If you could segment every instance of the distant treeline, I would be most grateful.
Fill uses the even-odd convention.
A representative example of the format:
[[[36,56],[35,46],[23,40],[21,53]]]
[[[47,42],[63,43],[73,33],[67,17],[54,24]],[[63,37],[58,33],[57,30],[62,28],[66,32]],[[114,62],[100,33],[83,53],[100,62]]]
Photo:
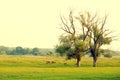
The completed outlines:
[[[10,47],[0,46],[0,55],[4,54],[9,55],[38,55],[42,56],[47,55],[51,56],[56,55],[54,49],[46,49],[36,48],[38,47],[34,48],[24,48],[20,46],[14,47],[15,48]]]
[[[41,56],[60,56],[60,55],[58,52],[57,54],[55,49],[45,48],[36,48],[38,47],[32,48],[24,48],[20,46],[14,47],[10,47],[0,46],[0,55],[4,55],[2,54],[9,55],[34,55],[38,56],[36,55]],[[103,55],[106,57],[111,57],[113,55],[120,55],[120,52],[119,51],[115,51],[109,50],[105,49],[107,50],[102,50],[102,54],[103,52],[102,56]],[[86,55],[91,55],[89,53]]]

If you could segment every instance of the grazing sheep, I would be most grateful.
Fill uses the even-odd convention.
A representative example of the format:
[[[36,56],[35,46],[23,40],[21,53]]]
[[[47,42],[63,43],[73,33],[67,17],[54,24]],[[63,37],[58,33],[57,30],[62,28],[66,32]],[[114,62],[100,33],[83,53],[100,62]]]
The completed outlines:
[[[53,61],[50,63],[54,64],[57,62]]]
[[[46,64],[50,64],[50,61],[46,61]]]

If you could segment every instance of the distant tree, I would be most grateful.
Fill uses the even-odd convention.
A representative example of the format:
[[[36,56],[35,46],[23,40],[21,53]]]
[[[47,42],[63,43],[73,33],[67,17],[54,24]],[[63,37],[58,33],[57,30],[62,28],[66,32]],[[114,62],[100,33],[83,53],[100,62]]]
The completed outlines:
[[[16,50],[17,49],[13,49],[8,53],[11,55],[17,55]]]
[[[51,51],[48,51],[46,55],[49,56],[55,56],[55,53]]]
[[[31,49],[27,48],[24,48],[23,53],[24,54],[26,55],[31,53]]]
[[[106,53],[105,52],[104,57],[111,58],[112,57],[112,53]]]
[[[33,55],[40,55],[41,53],[39,48],[33,48],[31,52]]]
[[[30,49],[28,48],[22,48],[21,46],[17,46],[19,47],[14,48],[11,50],[9,52],[10,55],[23,55],[30,54]]]
[[[111,58],[112,56],[113,51],[107,49],[103,49],[102,52],[104,54],[102,54],[104,57]]]
[[[24,54],[24,49],[22,47],[18,46],[19,47],[15,47],[17,48],[15,49],[17,54]]]
[[[4,46],[0,46],[0,54],[8,54],[9,50],[9,48]]]

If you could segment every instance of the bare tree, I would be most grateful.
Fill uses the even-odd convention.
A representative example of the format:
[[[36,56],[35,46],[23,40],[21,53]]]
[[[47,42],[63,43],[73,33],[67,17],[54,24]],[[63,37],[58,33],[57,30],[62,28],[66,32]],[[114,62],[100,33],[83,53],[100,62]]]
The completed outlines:
[[[102,20],[98,19],[96,13],[93,17],[89,12],[87,12],[83,14],[80,14],[80,16],[75,18],[78,19],[82,26],[83,32],[83,37],[84,35],[83,40],[85,40],[88,36],[89,40],[89,49],[93,58],[93,66],[96,67],[96,62],[98,57],[100,53],[99,51],[101,46],[104,44],[110,44],[111,40],[112,42],[112,37],[109,37],[110,32],[104,28],[105,26],[106,21],[107,17],[106,15]]]
[[[61,20],[62,24],[61,29],[67,33],[68,35],[63,37],[63,35],[60,40],[62,41],[59,41],[63,44],[58,46],[57,46],[56,50],[59,52],[63,53],[63,52],[67,53],[67,57],[70,58],[76,58],[77,62],[77,66],[79,67],[80,66],[81,56],[82,58],[82,53],[86,48],[84,47],[86,47],[85,43],[81,40],[80,40],[76,34],[76,27],[75,27],[73,18],[72,11],[70,11],[69,16],[69,20],[66,19],[67,18],[61,17]],[[69,24],[68,22],[69,21]],[[61,49],[63,50],[60,50]]]

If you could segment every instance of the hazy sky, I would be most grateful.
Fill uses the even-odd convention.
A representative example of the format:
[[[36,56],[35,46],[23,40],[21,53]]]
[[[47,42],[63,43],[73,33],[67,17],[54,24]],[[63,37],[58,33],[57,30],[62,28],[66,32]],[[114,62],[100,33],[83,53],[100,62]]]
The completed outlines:
[[[58,42],[58,37],[61,33],[59,29],[58,28],[60,23],[60,19],[59,15],[62,14],[68,13],[70,9],[77,12],[83,11],[87,11],[96,12],[99,14],[105,16],[102,14],[107,14],[109,15],[107,21],[107,28],[108,28],[113,31],[116,36],[116,33],[118,37],[116,38],[120,38],[119,34],[118,36],[120,29],[120,20],[119,22],[120,16],[120,11],[119,6],[120,1],[118,0],[0,0],[0,45],[2,45],[10,47],[22,46],[23,47],[30,47],[49,48],[53,48]],[[111,43],[111,46],[107,47],[110,49],[119,50],[120,48],[120,42],[119,40]]]

